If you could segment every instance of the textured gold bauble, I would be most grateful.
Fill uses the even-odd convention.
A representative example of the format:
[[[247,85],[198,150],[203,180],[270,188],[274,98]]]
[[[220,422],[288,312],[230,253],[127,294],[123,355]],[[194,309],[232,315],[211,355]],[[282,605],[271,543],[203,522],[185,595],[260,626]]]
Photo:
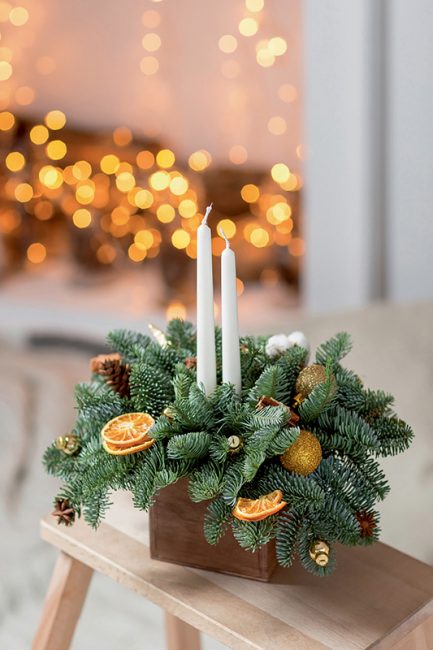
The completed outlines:
[[[80,449],[80,444],[79,437],[74,434],[69,434],[65,436],[58,436],[55,441],[56,448],[62,451],[67,455],[74,455]]]
[[[310,546],[309,550],[309,554],[312,560],[318,565],[322,567],[326,566],[329,563],[330,547],[327,543],[322,540],[314,540]]]
[[[233,454],[238,452],[242,449],[243,445],[243,439],[240,437],[236,435],[232,435],[228,438],[229,452]]]
[[[302,430],[294,443],[281,455],[280,459],[282,464],[287,470],[306,476],[315,470],[318,466],[322,458],[322,451],[320,443],[314,434],[306,430]]]
[[[310,394],[317,386],[326,381],[326,371],[325,367],[319,364],[313,364],[304,368],[299,374],[296,383],[296,401],[300,402],[308,397]],[[331,375],[331,379],[335,389],[336,387],[335,377]]]

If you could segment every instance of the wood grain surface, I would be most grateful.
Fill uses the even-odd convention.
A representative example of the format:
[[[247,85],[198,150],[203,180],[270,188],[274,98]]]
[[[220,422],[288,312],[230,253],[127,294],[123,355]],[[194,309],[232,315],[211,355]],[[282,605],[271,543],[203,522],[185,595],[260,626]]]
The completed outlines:
[[[153,602],[190,625],[207,633],[235,650],[253,649],[270,650],[315,650],[321,648],[336,650],[376,647],[382,649],[397,647],[402,650],[419,647],[412,640],[417,637],[424,640],[421,649],[433,647],[430,633],[433,597],[433,568],[382,544],[366,548],[339,548],[339,568],[334,576],[322,580],[310,575],[298,567],[288,570],[278,568],[269,584],[191,569],[153,560],[144,544],[103,523],[96,533],[80,521],[69,529],[59,527],[48,517],[42,520],[42,537],[61,550]]]
[[[277,565],[274,541],[254,553],[248,552],[241,548],[233,536],[230,528],[216,546],[209,545],[204,536],[203,523],[208,502],[193,503],[188,494],[188,479],[184,478],[160,491],[150,511],[149,519],[150,527],[150,554],[152,558],[169,562],[265,581],[269,580]]]

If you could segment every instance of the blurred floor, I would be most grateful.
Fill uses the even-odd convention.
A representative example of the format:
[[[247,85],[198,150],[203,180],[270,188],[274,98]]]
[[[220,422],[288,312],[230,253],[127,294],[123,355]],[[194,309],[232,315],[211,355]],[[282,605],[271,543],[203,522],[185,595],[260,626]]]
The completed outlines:
[[[67,431],[74,419],[72,388],[75,383],[88,376],[88,355],[70,351],[38,349],[28,350],[6,338],[4,329],[0,346],[0,427],[2,452],[0,456],[0,572],[1,576],[0,609],[0,647],[10,650],[28,649],[37,622],[54,559],[52,549],[38,540],[38,518],[49,509],[56,487],[55,480],[44,475],[40,461],[43,451],[55,436]],[[433,447],[431,443],[431,395],[433,391],[433,304],[419,304],[404,306],[374,306],[365,311],[303,320],[296,319],[290,312],[284,320],[279,312],[274,313],[272,332],[289,331],[302,326],[314,346],[338,330],[346,329],[353,334],[355,346],[346,363],[359,373],[367,385],[382,388],[395,394],[398,414],[412,424],[416,433],[415,441],[408,453],[383,461],[393,490],[381,506],[384,541],[424,561],[433,563]],[[162,633],[162,615],[159,609],[104,578],[96,575],[74,643],[74,650],[118,650],[123,647],[162,649],[164,645]],[[119,494],[109,521],[118,524],[122,519],[139,536],[146,537],[146,516],[128,509],[128,495]],[[206,639],[204,646],[207,650],[221,648],[216,642]],[[257,323],[250,319],[249,329],[256,329]]]

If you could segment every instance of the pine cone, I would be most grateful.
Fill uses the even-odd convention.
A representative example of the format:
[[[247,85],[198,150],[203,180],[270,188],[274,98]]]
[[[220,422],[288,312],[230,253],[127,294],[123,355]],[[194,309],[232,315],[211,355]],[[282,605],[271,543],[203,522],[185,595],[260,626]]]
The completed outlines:
[[[106,383],[112,387],[121,397],[129,397],[130,395],[129,379],[130,373],[130,368],[128,364],[124,364],[120,359],[107,359],[102,362],[99,372],[100,375],[105,378]]]
[[[197,358],[193,356],[191,357],[187,357],[184,361],[184,365],[189,369],[195,368],[197,365]]]
[[[283,403],[278,401],[271,397],[263,395],[259,400],[256,406],[257,410],[260,410],[264,408],[269,406],[280,407],[284,407],[290,414],[289,423],[288,421],[289,426],[297,426],[299,420],[299,416],[288,406]]]
[[[121,357],[119,353],[111,353],[109,354],[101,354],[94,357],[90,360],[90,369],[92,373],[99,374],[103,363],[109,360],[116,360],[121,361]]]
[[[57,498],[54,503],[55,507],[54,511],[50,514],[58,518],[58,524],[63,524],[69,526],[73,524],[75,519],[75,512],[73,508],[69,503],[68,499],[61,499]]]

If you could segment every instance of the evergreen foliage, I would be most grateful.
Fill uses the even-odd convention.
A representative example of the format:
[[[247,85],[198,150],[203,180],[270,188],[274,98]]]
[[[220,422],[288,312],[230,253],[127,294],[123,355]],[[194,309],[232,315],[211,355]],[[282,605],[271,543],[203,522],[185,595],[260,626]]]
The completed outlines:
[[[231,385],[219,384],[212,395],[207,396],[196,386],[196,371],[183,363],[196,354],[195,329],[190,323],[175,319],[168,324],[165,344],[161,346],[146,335],[125,330],[113,331],[108,338],[109,345],[130,365],[130,397],[121,397],[97,375],[76,387],[77,419],[73,432],[80,440],[80,451],[74,456],[67,456],[53,444],[45,451],[44,462],[47,472],[60,478],[64,484],[58,496],[69,500],[78,516],[82,515],[91,526],[97,527],[110,505],[110,494],[117,489],[130,489],[135,507],[148,510],[158,491],[185,476],[189,476],[189,494],[193,502],[208,501],[204,524],[204,534],[210,544],[216,544],[229,526],[242,548],[253,551],[275,538],[278,563],[289,567],[297,555],[305,569],[319,575],[329,575],[335,564],[334,542],[352,545],[372,543],[378,537],[379,517],[374,505],[386,496],[389,488],[377,457],[403,452],[409,445],[413,435],[409,426],[397,418],[393,410],[393,397],[382,391],[366,389],[357,375],[340,364],[351,347],[349,334],[341,333],[319,346],[315,361],[326,368],[326,379],[295,407],[296,379],[306,362],[307,351],[295,345],[276,358],[269,358],[265,353],[266,337],[244,337],[241,341],[242,395],[238,396]],[[121,413],[147,412],[157,420],[149,433],[156,441],[148,450],[125,456],[112,456],[102,448],[100,431],[108,421]],[[323,457],[316,470],[306,476],[287,471],[280,462],[279,456],[296,441],[302,428],[311,431],[321,443]],[[260,521],[238,521],[231,512],[239,497],[254,499],[275,490],[281,490],[286,505],[283,510]],[[310,546],[318,538],[331,546],[330,561],[326,567],[319,567],[310,556]],[[370,535],[363,534],[358,520],[359,513],[368,513],[376,523]],[[221,332],[216,328],[217,368],[221,375]],[[273,398],[280,404],[258,408],[262,396]],[[232,435],[240,439],[238,448],[230,448],[229,439]],[[291,417],[295,411],[300,418],[295,427]]]

